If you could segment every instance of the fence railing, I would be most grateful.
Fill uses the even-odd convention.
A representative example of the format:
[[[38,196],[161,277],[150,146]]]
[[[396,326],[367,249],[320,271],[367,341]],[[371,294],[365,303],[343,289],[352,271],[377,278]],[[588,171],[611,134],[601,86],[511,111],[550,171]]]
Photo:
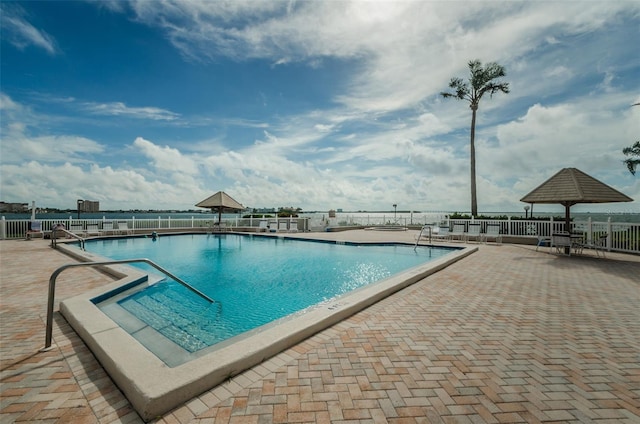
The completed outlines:
[[[588,245],[602,236],[607,234],[606,250],[640,254],[640,223],[613,223],[610,218],[605,222],[595,222],[590,219],[586,221],[577,221],[571,222],[571,232],[581,234]],[[564,232],[565,228],[565,222],[551,219],[549,221],[529,220],[457,220],[448,220],[440,225],[451,226],[455,224],[464,224],[466,230],[470,224],[479,224],[482,232],[486,232],[487,224],[500,225],[501,234],[509,236],[532,237],[549,237],[554,233]]]
[[[297,218],[278,218],[278,224],[286,223],[286,228],[297,227],[297,231],[324,231],[327,227],[344,226],[365,226],[386,225],[390,222],[395,225],[416,226],[431,224],[452,227],[454,223],[464,225],[468,229],[468,224],[480,224],[481,232],[485,232],[488,223],[499,225],[501,234],[508,236],[533,237],[548,237],[555,232],[564,231],[564,221],[552,220],[532,220],[508,219],[504,220],[456,219],[444,219],[437,223],[425,222],[418,216],[413,216],[410,222],[404,218],[398,221],[391,221],[391,216],[373,219],[355,217],[339,222],[332,219],[314,220],[307,217]],[[117,224],[122,222],[127,224],[127,228],[135,233],[169,230],[174,231],[195,231],[212,229],[217,220],[198,218],[173,218],[141,219],[133,217],[129,219],[75,219],[69,216],[69,219],[37,219],[42,223],[42,232],[49,233],[56,224],[64,224],[67,229],[80,226],[85,229],[96,224],[99,230],[105,229],[105,223],[112,224],[117,230]],[[607,250],[640,254],[640,223],[624,223],[608,221],[604,222],[588,221],[573,221],[571,231],[583,234],[588,244],[607,233]],[[0,220],[0,239],[9,239],[24,238],[26,233],[30,228],[30,220],[6,220],[3,216]],[[267,221],[271,226],[277,218],[237,218],[223,219],[221,225],[230,229],[238,228],[253,231],[264,228],[260,221]],[[298,225],[291,225],[295,220]]]
[[[129,219],[111,219],[107,218],[95,219],[76,219],[71,216],[67,219],[35,219],[41,223],[41,231],[47,234],[51,232],[54,226],[61,224],[67,229],[82,230],[88,230],[88,225],[100,231],[118,232],[119,224],[125,223],[127,230],[136,233],[141,233],[162,230],[182,231],[212,230],[217,220],[193,217],[189,218],[164,218],[142,219],[133,217]],[[239,228],[253,231],[261,228],[261,221],[267,221],[271,223],[276,221],[282,229],[284,223],[287,229],[294,228],[298,231],[309,231],[309,218],[286,218],[239,218],[222,219],[220,227],[230,229]],[[0,221],[0,239],[9,239],[24,238],[31,225],[31,221],[27,219],[17,220],[8,220],[1,216]],[[294,220],[297,225],[293,225]]]

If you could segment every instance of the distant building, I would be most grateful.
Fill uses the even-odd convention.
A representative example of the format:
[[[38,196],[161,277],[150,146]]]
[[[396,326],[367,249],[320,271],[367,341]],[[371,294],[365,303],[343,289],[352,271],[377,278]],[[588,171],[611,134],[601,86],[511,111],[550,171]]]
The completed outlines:
[[[0,202],[0,212],[19,213],[24,213],[29,211],[28,203],[14,203]]]
[[[99,201],[81,200],[80,198],[77,202],[79,212],[99,212],[100,210],[99,205]]]

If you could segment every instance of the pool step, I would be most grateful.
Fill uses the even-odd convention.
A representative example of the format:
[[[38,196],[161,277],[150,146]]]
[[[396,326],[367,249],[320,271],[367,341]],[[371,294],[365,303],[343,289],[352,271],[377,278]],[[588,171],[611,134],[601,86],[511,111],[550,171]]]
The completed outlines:
[[[207,347],[220,341],[221,332],[224,333],[220,320],[221,316],[221,305],[216,302],[212,304],[174,284],[168,283],[161,283],[152,288],[132,295],[118,302],[121,307],[167,338],[189,352],[194,352]]]

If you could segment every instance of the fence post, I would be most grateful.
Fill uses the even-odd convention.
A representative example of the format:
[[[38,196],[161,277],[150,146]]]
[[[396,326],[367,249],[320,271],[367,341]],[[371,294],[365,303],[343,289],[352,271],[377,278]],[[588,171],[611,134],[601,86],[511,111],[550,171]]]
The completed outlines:
[[[171,216],[168,216],[168,228],[171,229]]]
[[[135,232],[135,216],[132,216],[132,231]]]
[[[512,234],[511,225],[512,227],[511,220],[511,216],[508,216],[507,221],[507,235],[511,236]]]
[[[588,217],[587,224],[587,244],[590,245],[591,245],[593,237],[592,236],[592,218],[590,217]]]
[[[194,226],[194,218],[192,215],[191,220],[191,227],[193,230]]]
[[[0,229],[0,239],[6,239],[6,221],[5,216],[2,216],[1,220]]]
[[[607,222],[607,234],[606,245],[607,251],[610,251],[611,249],[613,233],[612,232],[612,228],[611,217],[608,217]]]

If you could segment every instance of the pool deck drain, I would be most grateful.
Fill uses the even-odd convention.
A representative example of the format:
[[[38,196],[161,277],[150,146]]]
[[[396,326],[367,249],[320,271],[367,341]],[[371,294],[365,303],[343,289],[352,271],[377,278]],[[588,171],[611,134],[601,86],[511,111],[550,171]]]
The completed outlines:
[[[480,251],[313,336],[220,385],[186,402],[158,419],[162,422],[271,422],[364,420],[374,422],[404,421],[463,422],[636,422],[640,421],[640,285],[640,257],[607,253],[607,259],[556,256],[524,246],[475,245]],[[80,339],[57,312],[54,328],[54,351],[38,353],[43,343],[47,279],[55,268],[71,261],[67,257],[48,248],[45,241],[0,241],[1,284],[0,289],[2,386],[0,416],[1,421],[136,422],[141,420]],[[79,270],[60,276],[58,298],[62,300],[82,291],[111,282],[108,277],[94,270]],[[411,241],[413,233],[356,232],[312,235],[356,241],[370,235],[383,240]]]

